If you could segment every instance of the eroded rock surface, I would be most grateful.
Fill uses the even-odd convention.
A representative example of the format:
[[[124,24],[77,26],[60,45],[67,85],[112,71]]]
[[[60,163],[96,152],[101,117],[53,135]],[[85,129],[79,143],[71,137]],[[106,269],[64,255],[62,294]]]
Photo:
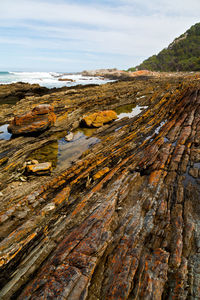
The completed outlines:
[[[37,84],[32,84],[20,82],[12,84],[6,84],[0,85],[0,105],[3,103],[15,103],[20,100],[24,98],[26,96],[43,95],[47,93],[48,91],[48,89],[44,87],[42,87]]]
[[[8,132],[9,132],[15,135],[23,135],[23,134],[39,132],[43,131],[55,124],[56,119],[56,115],[54,113],[54,108],[51,106],[47,104],[42,104],[44,105],[39,105],[35,107],[34,107],[32,111],[24,114],[23,115],[15,116],[8,127]]]
[[[37,137],[21,137],[8,141],[0,141],[1,185],[2,190],[0,224],[0,299],[7,299],[126,299],[200,299],[200,293],[200,208],[199,204],[200,196],[199,176],[200,156],[200,82],[198,77],[181,77],[137,79],[131,81],[112,83],[97,87],[74,88],[65,92],[56,93],[49,98],[34,98],[28,103],[30,107],[40,103],[53,103],[57,117],[56,126]],[[23,164],[34,151],[51,143],[56,143],[56,139],[77,127],[84,114],[94,112],[100,109],[111,110],[130,103],[148,107],[135,117],[117,120],[98,129],[92,133],[99,140],[86,151],[67,168],[64,160],[61,167],[55,168],[50,177],[30,177],[20,185],[18,180]],[[10,113],[7,109],[3,116],[5,121],[18,110],[24,111],[27,104],[26,99],[17,104]]]
[[[105,111],[101,111],[85,116],[82,120],[82,124],[89,127],[100,127],[107,123],[108,123],[116,119],[117,119],[117,115],[115,111],[109,110]]]
[[[48,162],[43,162],[45,163],[37,163],[29,165],[27,165],[26,170],[27,168],[27,172],[32,174],[39,175],[43,175],[51,173],[52,169],[52,163]]]

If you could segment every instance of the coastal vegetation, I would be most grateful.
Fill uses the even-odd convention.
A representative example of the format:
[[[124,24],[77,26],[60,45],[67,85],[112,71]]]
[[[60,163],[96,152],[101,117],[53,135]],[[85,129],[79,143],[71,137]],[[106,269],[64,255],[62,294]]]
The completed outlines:
[[[200,71],[200,23],[197,23],[188,30],[183,34],[174,40],[168,47],[164,49],[156,55],[154,55],[149,58],[145,60],[139,65],[135,68],[140,70],[161,71],[167,72],[172,71]],[[134,68],[130,68],[129,71],[134,71]]]

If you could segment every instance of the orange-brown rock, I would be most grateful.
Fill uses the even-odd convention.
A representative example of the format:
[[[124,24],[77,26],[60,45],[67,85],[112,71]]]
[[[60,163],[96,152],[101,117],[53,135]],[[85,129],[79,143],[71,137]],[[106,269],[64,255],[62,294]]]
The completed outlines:
[[[108,173],[110,169],[107,167],[104,168],[96,173],[93,177],[94,180],[101,178],[104,174]]]
[[[116,119],[117,119],[117,115],[115,111],[109,110],[107,111],[101,111],[85,116],[82,120],[82,124],[87,126],[90,127],[100,127],[104,124],[108,123]]]
[[[38,163],[29,165],[27,165],[27,172],[30,173],[37,175],[46,175],[51,173],[52,169],[52,163],[50,162],[46,162],[42,163]]]
[[[23,134],[39,132],[43,131],[54,125],[56,118],[53,107],[51,105],[43,104],[44,105],[39,105],[35,107],[32,111],[22,115],[16,116],[14,118],[8,127],[8,131],[13,134],[16,135],[23,135]]]

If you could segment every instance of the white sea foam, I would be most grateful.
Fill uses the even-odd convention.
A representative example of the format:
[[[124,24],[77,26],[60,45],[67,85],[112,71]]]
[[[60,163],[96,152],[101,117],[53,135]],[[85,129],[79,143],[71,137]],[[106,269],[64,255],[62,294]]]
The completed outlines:
[[[78,84],[101,84],[111,81],[95,77],[91,77],[83,76],[80,74],[63,74],[56,72],[0,72],[0,84],[6,84],[20,82],[24,82],[32,84],[37,84],[50,88],[57,87],[70,86],[74,86]],[[73,81],[74,82],[68,81],[59,81],[59,78],[66,79],[72,79]]]

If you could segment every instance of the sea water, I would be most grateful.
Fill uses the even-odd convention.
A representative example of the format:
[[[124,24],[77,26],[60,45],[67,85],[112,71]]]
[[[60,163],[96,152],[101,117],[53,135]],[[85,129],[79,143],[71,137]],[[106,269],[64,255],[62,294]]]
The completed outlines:
[[[102,84],[112,81],[110,80],[109,80],[97,77],[83,76],[80,74],[75,74],[71,73],[69,74],[65,73],[53,72],[0,72],[0,84],[7,84],[19,82],[23,82],[33,84],[38,84],[41,86],[47,87],[48,88],[52,88],[56,87],[57,88],[67,86],[74,86],[80,84],[84,85],[87,84]],[[59,79],[67,79],[65,78],[73,80],[73,82],[69,81],[59,81]]]

